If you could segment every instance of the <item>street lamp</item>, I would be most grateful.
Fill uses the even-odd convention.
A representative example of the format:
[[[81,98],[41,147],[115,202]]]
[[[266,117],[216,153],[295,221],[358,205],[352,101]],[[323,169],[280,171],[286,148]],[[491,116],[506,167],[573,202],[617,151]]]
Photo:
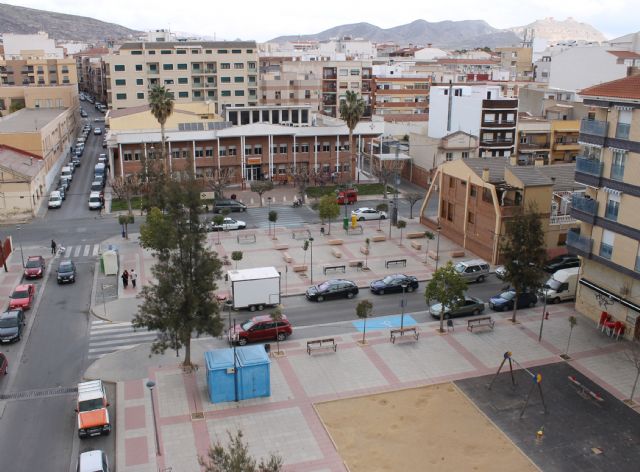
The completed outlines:
[[[156,451],[157,455],[162,455],[160,450],[159,443],[159,439],[156,421],[155,411],[155,407],[153,394],[153,390],[156,384],[153,380],[148,380],[146,385],[150,392],[152,408],[152,413],[154,428],[155,435]]]
[[[313,284],[313,244],[314,238],[312,237],[309,238],[310,246],[310,274],[311,284]]]
[[[24,259],[23,248],[22,244],[21,237],[19,237],[20,241],[20,249],[21,255],[22,265],[23,269],[25,266]],[[16,228],[18,232],[19,235],[20,233],[21,227],[19,224]]]
[[[271,211],[271,204],[272,198],[270,195],[268,198],[267,196],[268,208],[268,213],[272,212]],[[268,228],[269,228],[268,234],[271,235],[271,222],[269,219],[269,224]]]
[[[394,168],[394,180],[395,178],[394,187],[394,206],[391,217],[393,225],[397,225],[398,217],[398,195],[399,177],[398,173],[399,161],[399,144],[397,142],[395,151]]]
[[[547,303],[547,294],[545,289],[549,287],[545,283],[542,288],[542,292],[541,292],[544,299],[544,303],[542,313],[539,335],[538,341],[541,342],[543,327],[544,322],[546,313]]]
[[[401,302],[401,324],[400,328],[402,331],[403,327],[404,315],[405,311],[406,301],[406,290],[408,287],[408,282],[405,278],[401,284],[403,296]]]
[[[438,270],[439,256],[439,241],[440,237],[441,227],[442,226],[438,225],[437,230],[437,238],[436,257],[435,269],[436,271]]]

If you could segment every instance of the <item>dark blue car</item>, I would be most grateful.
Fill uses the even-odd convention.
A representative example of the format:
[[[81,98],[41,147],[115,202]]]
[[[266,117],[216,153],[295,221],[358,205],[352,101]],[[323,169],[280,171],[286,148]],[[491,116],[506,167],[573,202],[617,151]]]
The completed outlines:
[[[514,308],[515,294],[515,290],[510,289],[490,298],[489,303],[490,308],[496,311],[512,310]],[[523,308],[532,307],[536,305],[537,301],[537,297],[535,293],[531,292],[524,292],[519,295],[517,306],[518,309]]]

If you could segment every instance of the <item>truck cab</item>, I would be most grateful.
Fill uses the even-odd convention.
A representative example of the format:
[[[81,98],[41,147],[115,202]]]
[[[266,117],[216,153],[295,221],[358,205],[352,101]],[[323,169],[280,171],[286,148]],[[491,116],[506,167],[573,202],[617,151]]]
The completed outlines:
[[[337,203],[341,205],[346,204],[351,204],[357,202],[357,190],[352,188],[339,191],[337,197]]]
[[[78,425],[78,434],[81,439],[101,435],[108,435],[111,430],[109,415],[107,408],[109,405],[104,385],[101,380],[96,380],[92,381],[84,382],[78,384],[78,400],[76,409]]]

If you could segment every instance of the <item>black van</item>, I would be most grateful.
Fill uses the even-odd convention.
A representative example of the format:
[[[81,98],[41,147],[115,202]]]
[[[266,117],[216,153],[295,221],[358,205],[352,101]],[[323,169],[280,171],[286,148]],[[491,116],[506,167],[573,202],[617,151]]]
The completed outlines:
[[[219,213],[226,209],[232,212],[242,212],[246,211],[247,207],[244,203],[238,201],[233,199],[221,199],[215,201],[213,205],[213,213]]]

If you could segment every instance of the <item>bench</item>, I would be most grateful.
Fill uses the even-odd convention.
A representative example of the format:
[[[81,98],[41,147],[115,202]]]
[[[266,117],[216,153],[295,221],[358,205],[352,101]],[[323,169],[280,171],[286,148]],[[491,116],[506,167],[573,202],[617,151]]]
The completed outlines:
[[[292,239],[308,239],[312,236],[309,229],[298,229],[296,230],[292,230]]]
[[[451,251],[450,254],[451,257],[456,258],[465,257],[465,251],[461,250],[457,250],[455,251]]]
[[[324,265],[323,268],[323,272],[325,276],[327,272],[328,271],[332,270],[337,271],[339,270],[343,272],[341,273],[346,273],[346,266],[344,265]]]
[[[348,263],[349,268],[350,267],[354,267],[361,268],[364,266],[364,261],[362,260],[350,260]]]
[[[369,248],[366,246],[361,246],[360,248],[360,252],[365,255],[368,255],[370,252]]]
[[[494,322],[491,316],[483,316],[481,317],[474,318],[466,320],[468,325],[467,329],[472,332],[474,328],[478,328],[487,327],[494,329]]]
[[[424,232],[410,232],[406,234],[406,238],[409,239],[414,239],[426,237]]]
[[[419,338],[419,333],[416,327],[407,327],[403,328],[399,328],[390,330],[390,341],[395,344],[396,337],[400,336],[400,339],[404,339],[408,339],[412,337],[417,341]],[[405,338],[405,333],[408,336]]]
[[[407,260],[405,259],[397,259],[395,260],[389,260],[385,262],[385,267],[388,269],[390,265],[396,265],[400,264],[406,267]]]
[[[237,240],[238,244],[249,243],[256,243],[256,234],[252,232],[250,233],[242,233],[237,235]]]
[[[434,251],[433,250],[429,250],[428,253],[428,257],[431,259],[436,261],[439,260],[438,254]]]
[[[307,266],[305,265],[293,265],[292,268],[293,272],[306,272],[307,270]]]
[[[335,342],[334,338],[325,338],[327,339],[322,339],[307,341],[307,352],[310,356],[313,350],[324,349],[332,349],[335,353],[337,350],[337,345]]]
[[[347,234],[349,235],[354,234],[363,234],[363,227],[359,225],[355,226],[357,227],[353,227],[349,226],[347,230]]]
[[[331,251],[333,256],[339,259],[342,258],[342,253],[336,249],[332,249],[332,251]]]
[[[285,262],[290,263],[294,260],[293,259],[288,252],[284,252],[283,251],[282,256],[285,261]]]
[[[387,240],[385,239],[387,239],[385,235],[376,235],[378,236],[373,236],[371,239],[372,242],[382,242]]]
[[[412,242],[410,244],[413,249],[420,251],[422,248],[422,244],[414,241],[410,241]]]
[[[330,245],[341,245],[343,244],[343,240],[341,239],[332,239],[328,241],[329,246]]]
[[[275,249],[278,250],[288,250],[289,248],[290,247],[286,244],[277,244],[279,245],[275,245]]]

